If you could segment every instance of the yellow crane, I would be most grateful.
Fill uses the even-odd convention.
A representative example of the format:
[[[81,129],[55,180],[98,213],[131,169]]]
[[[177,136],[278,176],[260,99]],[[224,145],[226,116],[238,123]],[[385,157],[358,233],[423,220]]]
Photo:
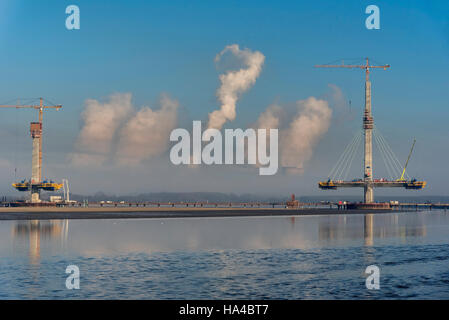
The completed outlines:
[[[54,109],[58,110],[62,108],[62,105],[44,105],[44,98],[39,98],[39,104],[33,105],[0,105],[0,108],[14,108],[18,109],[27,108],[38,110],[39,114],[39,122],[31,122],[30,127],[30,133],[33,140],[32,167],[32,174],[30,182],[23,181],[18,183],[14,183],[13,187],[20,191],[31,191],[31,202],[40,202],[39,195],[39,190],[42,189],[50,191],[59,190],[62,186],[62,184],[48,182],[42,183],[42,134],[43,112],[46,109]]]
[[[408,163],[412,154],[412,152],[414,148],[415,142],[416,144],[416,139],[414,139],[412,146],[407,159],[401,176],[397,181],[404,181],[404,177]]]

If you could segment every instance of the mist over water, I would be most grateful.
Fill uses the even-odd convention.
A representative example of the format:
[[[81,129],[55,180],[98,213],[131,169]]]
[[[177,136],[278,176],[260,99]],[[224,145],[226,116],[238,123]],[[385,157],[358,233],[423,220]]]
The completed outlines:
[[[270,298],[275,299],[429,298],[438,299],[449,298],[449,214],[444,211],[353,215],[286,217],[156,219],[138,220],[94,220],[0,221],[0,298],[7,299],[23,298],[28,299],[42,298],[201,299],[227,298],[244,299]],[[364,268],[373,264],[379,266],[381,273],[381,291],[366,290]],[[66,267],[73,264],[80,268],[80,290],[69,290],[65,288]]]

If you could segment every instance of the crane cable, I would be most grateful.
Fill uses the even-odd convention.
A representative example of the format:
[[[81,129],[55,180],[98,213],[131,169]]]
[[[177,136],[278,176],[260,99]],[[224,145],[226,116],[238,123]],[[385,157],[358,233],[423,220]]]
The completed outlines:
[[[351,160],[353,157],[358,146],[359,140],[361,136],[361,134],[356,134],[355,139],[348,151],[340,168],[340,169],[341,170],[336,173],[336,178],[341,178],[339,179],[344,180],[346,179],[345,172],[349,171],[349,163],[352,162]]]
[[[343,176],[345,172],[347,173],[354,157],[362,136],[362,132],[358,131],[353,137],[349,144],[346,147],[336,163],[330,172],[327,178],[334,180]]]
[[[406,171],[406,167],[403,168],[400,162],[390,146],[378,129],[374,125],[373,135],[378,149],[380,153],[390,179],[394,180],[396,176],[400,179],[402,172],[407,179],[410,180],[410,178]],[[363,136],[363,131],[359,130],[353,137],[349,144],[348,144],[330,172],[327,177],[331,180],[338,180],[336,179],[346,180]]]
[[[348,175],[357,151],[359,147],[363,135],[361,134],[359,134],[358,139],[355,146],[354,145],[353,151],[351,155],[350,160],[348,163],[346,171],[344,175],[343,180],[346,180]]]
[[[400,177],[403,170],[402,166],[392,149],[375,125],[374,127],[374,131],[375,137],[377,140],[378,147],[381,152],[381,153],[388,161],[390,167],[393,174],[398,176],[399,177]],[[410,178],[406,171],[404,171],[404,174],[409,180]],[[388,168],[387,161],[384,162],[387,168]]]
[[[380,141],[376,131],[373,131],[374,135],[373,135],[378,149],[388,173],[390,179],[393,180],[394,176],[394,171],[391,164],[389,159],[386,155],[383,144]]]

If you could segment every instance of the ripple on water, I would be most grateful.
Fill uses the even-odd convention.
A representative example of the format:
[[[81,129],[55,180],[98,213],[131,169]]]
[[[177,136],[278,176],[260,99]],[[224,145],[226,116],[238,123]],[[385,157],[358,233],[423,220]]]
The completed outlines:
[[[252,250],[224,250],[220,251],[122,254],[114,256],[86,257],[81,256],[64,259],[52,257],[31,268],[27,263],[18,264],[7,260],[0,262],[0,298],[38,298],[139,299],[206,299],[210,298],[233,299],[335,299],[424,298],[449,298],[449,274],[448,269],[449,249],[447,245],[421,245],[414,247],[395,246],[371,247],[368,257],[364,247],[333,248],[312,250],[286,249]],[[381,291],[368,291],[365,287],[364,269],[372,258],[381,269]],[[67,264],[77,264],[81,270],[81,290],[66,290],[64,286],[66,276],[64,271]]]

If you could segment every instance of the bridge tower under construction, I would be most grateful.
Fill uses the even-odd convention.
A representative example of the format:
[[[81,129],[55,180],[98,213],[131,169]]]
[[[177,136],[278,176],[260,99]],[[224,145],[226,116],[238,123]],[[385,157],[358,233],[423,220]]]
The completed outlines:
[[[37,183],[42,181],[41,177],[42,167],[41,163],[42,161],[41,145],[42,129],[42,123],[38,122],[31,122],[30,127],[30,132],[32,140],[32,165],[31,186],[32,184],[31,191],[31,202],[35,203],[40,201],[40,189],[36,187]]]
[[[364,140],[364,178],[365,182],[364,191],[364,203],[373,203],[374,201],[373,176],[373,158],[372,137],[372,133],[374,122],[372,115],[371,108],[371,83],[369,80],[368,75],[365,82],[365,107],[363,120]],[[368,65],[368,59],[367,62]]]
[[[320,189],[336,189],[340,187],[362,187],[364,190],[364,203],[369,209],[370,205],[375,208],[374,197],[374,187],[403,187],[407,189],[421,189],[426,186],[426,182],[413,179],[408,180],[404,179],[405,170],[408,163],[408,158],[403,171],[401,177],[397,179],[388,180],[382,179],[373,179],[373,138],[374,120],[372,114],[372,104],[371,82],[369,78],[371,69],[380,69],[387,70],[391,65],[370,65],[368,57],[363,65],[346,65],[343,63],[340,65],[318,65],[315,67],[324,68],[357,68],[365,70],[365,104],[363,116],[364,157],[363,164],[364,171],[363,174],[363,179],[348,181],[340,180],[334,181],[331,177],[326,181],[319,182]]]
[[[44,101],[43,98],[39,98],[39,104],[23,105],[0,105],[0,108],[14,108],[18,109],[25,108],[37,109],[39,113],[39,122],[30,122],[30,133],[32,140],[32,154],[31,177],[29,180],[23,180],[20,182],[13,183],[13,187],[19,191],[27,191],[31,193],[30,201],[33,205],[41,202],[40,197],[40,190],[53,191],[57,191],[64,185],[50,181],[42,180],[42,155],[43,111],[46,109],[54,109],[58,110],[63,107],[60,105],[44,105]]]

